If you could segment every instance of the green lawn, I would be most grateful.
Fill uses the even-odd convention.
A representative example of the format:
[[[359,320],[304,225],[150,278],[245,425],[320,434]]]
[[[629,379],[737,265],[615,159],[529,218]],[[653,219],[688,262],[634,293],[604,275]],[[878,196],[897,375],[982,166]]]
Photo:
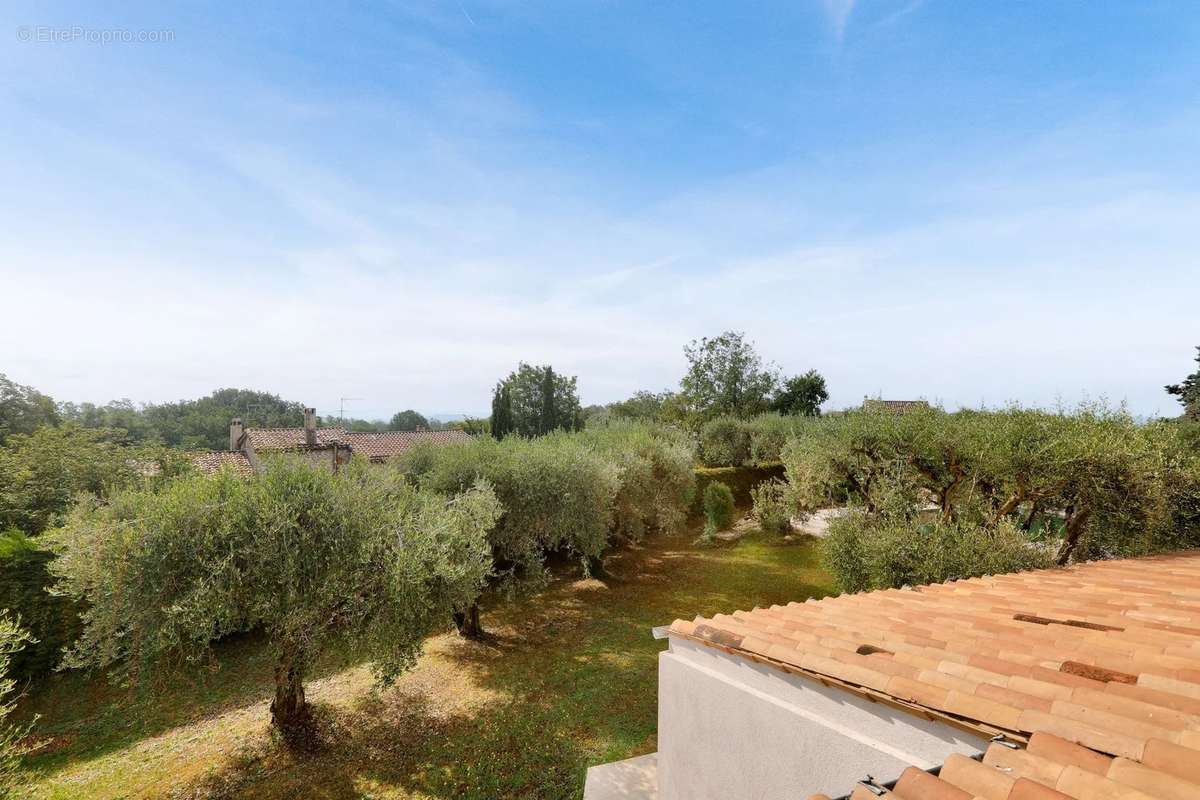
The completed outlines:
[[[324,662],[307,686],[308,698],[317,705],[323,740],[317,752],[296,757],[276,746],[266,721],[271,669],[253,636],[221,645],[221,668],[192,672],[163,688],[137,693],[78,676],[59,677],[26,700],[22,711],[42,714],[37,731],[46,744],[28,763],[31,798],[477,798],[579,798],[587,766],[650,752],[656,748],[656,658],[665,643],[653,641],[649,628],[683,618],[828,594],[832,587],[811,542],[782,545],[752,535],[731,546],[707,549],[692,546],[691,535],[655,540],[611,558],[604,582],[563,577],[534,599],[484,613],[491,640],[479,645],[448,634],[431,638],[419,666],[392,688],[374,692],[368,667],[348,656]]]

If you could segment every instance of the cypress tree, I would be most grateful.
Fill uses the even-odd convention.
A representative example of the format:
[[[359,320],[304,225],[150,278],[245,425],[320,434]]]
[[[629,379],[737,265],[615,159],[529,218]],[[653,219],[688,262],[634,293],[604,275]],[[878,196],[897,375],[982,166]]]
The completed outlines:
[[[492,436],[498,440],[502,438],[513,430],[513,419],[511,399],[511,394],[506,381],[498,383],[494,392],[492,404],[491,427]]]
[[[541,384],[541,410],[538,427],[540,434],[546,434],[556,429],[558,425],[555,402],[555,377],[551,366],[547,366],[544,371]]]

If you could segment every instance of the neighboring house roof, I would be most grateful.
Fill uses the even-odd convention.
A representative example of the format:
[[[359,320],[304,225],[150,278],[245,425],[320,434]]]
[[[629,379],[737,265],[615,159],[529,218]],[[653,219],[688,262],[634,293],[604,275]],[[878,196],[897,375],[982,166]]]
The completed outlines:
[[[443,431],[344,432],[343,442],[350,445],[353,453],[366,457],[374,461],[382,461],[399,455],[408,449],[416,442],[429,441],[438,444],[469,441],[471,437],[461,430],[445,430]]]
[[[471,436],[460,430],[360,432],[348,431],[342,428],[317,428],[317,447],[327,447],[336,442],[351,447],[352,452],[374,461],[383,461],[401,454],[418,441],[433,441],[436,445],[469,440]],[[307,448],[304,428],[247,428],[246,434],[253,449],[260,453],[276,450],[294,450]]]
[[[296,449],[306,447],[305,429],[301,427],[294,428],[247,428],[245,434],[249,439],[251,446],[257,451]],[[339,441],[344,443],[347,432],[341,428],[317,428],[317,446],[326,446]]]
[[[216,451],[197,455],[192,460],[193,465],[202,473],[215,473],[225,466],[231,467],[236,474],[247,476],[255,475],[255,471],[244,453],[240,451]]]
[[[907,589],[854,594],[673,623],[670,633],[984,735],[1000,734],[1029,746],[1027,750],[997,751],[971,767],[956,759],[948,760],[939,779],[915,769],[904,774],[893,795],[899,800],[932,796],[949,800],[1075,797],[1084,800],[1200,797],[1200,551],[1145,558],[1085,563],[1068,568],[986,577]],[[854,799],[878,796],[861,786]]]
[[[864,399],[863,406],[863,410],[872,411],[886,411],[894,413],[906,413],[910,411],[927,408],[929,407],[928,402],[923,400],[898,400]]]

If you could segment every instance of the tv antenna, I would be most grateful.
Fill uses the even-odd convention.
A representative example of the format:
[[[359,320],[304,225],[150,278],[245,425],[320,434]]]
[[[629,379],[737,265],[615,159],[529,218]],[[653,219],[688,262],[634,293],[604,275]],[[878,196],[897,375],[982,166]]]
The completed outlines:
[[[347,402],[363,401],[363,398],[351,397],[340,397],[339,412],[339,421],[344,421],[344,416],[345,406]]]

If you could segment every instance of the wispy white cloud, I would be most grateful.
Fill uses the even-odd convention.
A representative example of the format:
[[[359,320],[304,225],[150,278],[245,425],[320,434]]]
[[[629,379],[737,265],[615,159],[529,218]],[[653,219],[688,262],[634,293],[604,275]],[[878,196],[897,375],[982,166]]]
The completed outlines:
[[[840,43],[844,40],[846,29],[856,5],[856,0],[821,0],[829,22],[833,29],[836,40]]]

